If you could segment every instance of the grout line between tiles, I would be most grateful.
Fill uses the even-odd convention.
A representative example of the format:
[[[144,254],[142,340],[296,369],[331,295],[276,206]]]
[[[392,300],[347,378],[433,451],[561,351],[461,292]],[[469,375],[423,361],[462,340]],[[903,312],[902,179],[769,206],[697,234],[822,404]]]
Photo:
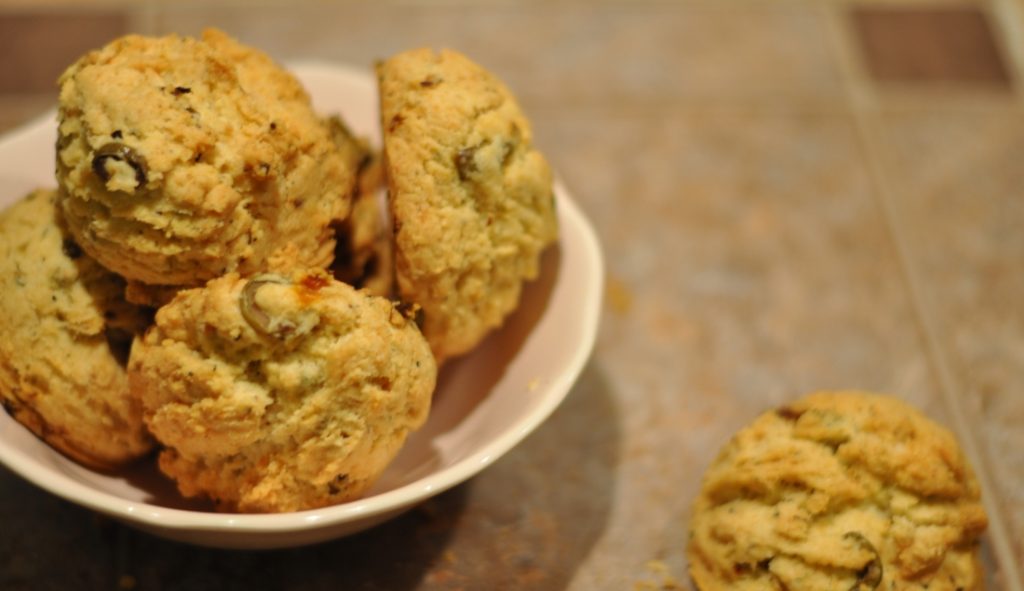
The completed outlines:
[[[854,108],[853,117],[861,150],[865,157],[874,190],[876,202],[881,210],[890,240],[894,247],[902,274],[910,296],[915,320],[923,337],[927,356],[939,382],[939,388],[953,427],[967,456],[975,468],[976,475],[983,492],[982,501],[987,513],[995,518],[990,520],[988,532],[993,544],[993,550],[1004,576],[1007,591],[1023,591],[1020,573],[1016,565],[1013,547],[1002,516],[1003,512],[994,498],[996,489],[974,431],[970,426],[956,392],[960,390],[950,368],[949,355],[941,344],[931,306],[927,305],[922,286],[924,282],[911,263],[910,250],[899,231],[901,224],[892,202],[894,192],[874,151],[878,145],[878,133],[869,113],[861,108]]]
[[[1024,82],[1024,7],[1015,0],[990,0],[992,23],[998,34],[999,47],[1010,62],[1006,66],[1010,69],[1011,79],[1018,89]],[[1018,92],[1018,96],[1024,103],[1024,93]]]
[[[149,36],[157,36],[161,34],[159,23],[161,11],[159,0],[146,0],[139,4],[132,14],[132,16],[135,20],[134,24],[138,26],[139,30],[133,32]]]
[[[875,201],[881,212],[887,233],[895,251],[899,267],[911,301],[915,322],[923,339],[927,358],[936,375],[941,396],[949,414],[952,428],[960,440],[964,452],[975,468],[975,475],[982,490],[982,503],[991,520],[987,531],[1006,591],[1024,591],[1024,585],[1001,508],[995,500],[996,489],[975,434],[971,429],[957,394],[959,388],[950,366],[948,353],[941,344],[933,310],[925,298],[924,281],[912,263],[910,249],[899,230],[902,226],[894,205],[895,192],[876,151],[881,144],[877,126],[872,117],[877,110],[867,84],[854,64],[854,59],[846,42],[847,36],[836,6],[827,11],[826,17],[833,46],[845,84],[849,111],[854,123],[858,143],[866,163]]]

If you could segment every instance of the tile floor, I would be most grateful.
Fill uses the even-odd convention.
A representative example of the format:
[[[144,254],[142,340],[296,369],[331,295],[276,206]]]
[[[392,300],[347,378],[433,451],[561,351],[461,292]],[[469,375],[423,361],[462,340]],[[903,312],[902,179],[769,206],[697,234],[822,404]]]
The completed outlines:
[[[262,554],[210,551],[171,544],[111,523],[41,493],[0,468],[0,588],[62,589],[72,580],[84,588],[207,589],[336,588],[340,581],[355,589],[691,589],[685,570],[686,518],[702,472],[719,445],[761,410],[815,388],[857,387],[896,392],[958,432],[986,484],[993,526],[984,546],[990,588],[1020,591],[1024,548],[1024,176],[1023,8],[1011,0],[817,1],[786,0],[485,3],[462,1],[331,5],[263,2],[257,10],[228,2],[70,4],[49,0],[42,5],[0,5],[0,130],[11,128],[53,105],[51,81],[74,56],[124,31],[192,33],[216,25],[283,60],[311,58],[364,65],[401,49],[426,44],[460,48],[506,79],[533,118],[540,143],[597,228],[606,253],[609,283],[598,348],[567,402],[537,433],[484,474],[393,522],[357,537],[305,549]]]

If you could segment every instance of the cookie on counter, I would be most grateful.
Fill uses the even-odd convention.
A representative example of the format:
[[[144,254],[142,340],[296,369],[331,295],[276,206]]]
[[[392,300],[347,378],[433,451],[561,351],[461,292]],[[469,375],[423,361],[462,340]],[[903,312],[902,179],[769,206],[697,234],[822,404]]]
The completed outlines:
[[[381,160],[364,139],[355,137],[339,117],[332,117],[327,120],[334,139],[340,150],[358,171],[358,178],[353,196],[350,215],[337,226],[335,259],[330,268],[335,278],[374,295],[391,298],[394,281],[394,267],[391,229],[377,194],[384,186]]]
[[[100,469],[110,469],[140,457],[151,449],[153,442],[144,429],[140,404],[130,396],[125,365],[133,335],[142,333],[149,320],[139,309],[123,302],[124,281],[89,258],[71,238],[62,224],[54,190],[37,190],[0,213],[0,332],[0,398],[9,413],[50,445],[83,464]]]
[[[439,360],[469,351],[517,306],[523,283],[538,276],[540,252],[556,240],[557,232],[551,170],[542,155],[533,147],[531,127],[511,93],[495,76],[456,51],[420,49],[399,54],[378,65],[386,177],[395,232],[395,261],[397,282],[400,298],[423,308],[423,331]]]
[[[140,286],[133,289],[137,300],[157,299],[172,286],[196,286],[233,270],[245,275],[282,268],[328,266],[334,254],[333,224],[347,216],[356,171],[347,166],[298,80],[261,52],[238,43],[220,31],[206,30],[200,38],[126,36],[84,56],[64,72],[60,79],[57,179],[64,193],[61,204],[76,242],[102,264],[138,284],[162,286],[148,296]]]
[[[409,433],[425,422],[436,378],[436,366],[428,345],[414,324],[388,300],[361,292],[330,277],[324,270],[286,275],[261,274],[247,280],[233,273],[209,282],[205,287],[182,291],[156,314],[155,326],[133,347],[129,368],[131,387],[143,402],[146,424],[165,448],[158,461],[162,471],[176,480],[181,493],[187,497],[208,496],[223,510],[245,512],[285,512],[320,507],[357,498],[368,489],[400,449]]]
[[[691,576],[701,591],[735,590],[750,591],[789,589],[805,591],[856,590],[978,591],[984,587],[978,553],[979,539],[987,525],[978,484],[953,435],[905,403],[890,396],[846,391],[816,393],[760,417],[734,436],[708,470],[692,514],[688,552]]]

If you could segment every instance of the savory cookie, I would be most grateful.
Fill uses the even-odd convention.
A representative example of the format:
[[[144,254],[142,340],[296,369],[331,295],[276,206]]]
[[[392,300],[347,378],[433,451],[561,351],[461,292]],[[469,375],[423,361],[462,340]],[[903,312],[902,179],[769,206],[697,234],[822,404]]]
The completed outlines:
[[[497,78],[456,51],[421,49],[402,53],[378,65],[385,164],[395,235],[395,261],[397,282],[401,299],[421,306],[424,313],[423,331],[439,361],[470,350],[517,306],[523,282],[538,276],[540,252],[556,239],[557,232],[551,170],[541,154],[532,147],[532,130],[511,93]]]
[[[692,577],[702,591],[736,590],[752,591],[788,589],[805,591],[868,590],[976,591],[984,588],[978,556],[979,539],[987,524],[978,484],[953,435],[901,401],[887,396],[857,392],[820,392],[757,418],[728,443],[705,475],[702,491],[693,508],[688,552]]]
[[[62,204],[70,229],[82,248],[105,266],[137,283],[167,286],[196,286],[232,270],[247,274],[297,266],[324,267],[330,263],[334,248],[332,224],[347,216],[355,173],[344,161],[299,82],[264,54],[242,45],[217,30],[208,30],[199,38],[126,36],[84,56],[60,76],[57,178],[65,193]]]
[[[394,280],[394,270],[392,236],[377,193],[383,188],[383,173],[379,157],[373,153],[366,141],[355,137],[339,118],[333,117],[327,120],[333,137],[341,152],[354,162],[359,174],[353,198],[350,215],[337,226],[335,258],[330,269],[335,278],[374,295],[391,297]]]
[[[160,454],[160,468],[175,480],[184,496],[209,495],[222,509],[249,512],[297,511],[341,502],[361,496],[391,461],[410,432],[426,421],[437,369],[428,345],[413,323],[388,300],[366,294],[333,279],[323,270],[281,275],[263,274],[246,280],[233,273],[209,282],[205,287],[182,291],[156,314],[156,323],[134,347],[129,365],[131,387],[143,400],[146,422],[156,438],[168,448]]]
[[[56,196],[53,190],[35,191],[0,214],[0,332],[0,398],[10,414],[52,446],[76,460],[96,468],[111,468],[139,457],[151,449],[152,441],[145,432],[140,405],[130,397],[125,365],[133,334],[140,334],[148,322],[138,309],[121,301],[125,283],[84,254],[66,232],[56,206]]]

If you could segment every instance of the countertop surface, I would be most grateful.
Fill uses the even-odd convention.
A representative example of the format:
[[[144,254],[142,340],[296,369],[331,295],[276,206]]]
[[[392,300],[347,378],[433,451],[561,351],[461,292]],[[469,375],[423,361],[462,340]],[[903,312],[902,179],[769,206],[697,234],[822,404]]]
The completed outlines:
[[[0,589],[69,589],[636,590],[691,589],[684,553],[689,512],[705,467],[731,434],[765,410],[817,389],[857,388],[898,394],[958,434],[985,487],[992,526],[982,546],[991,589],[1021,590],[1012,568],[1024,563],[1024,96],[1024,8],[1010,0],[821,2],[795,0],[473,3],[461,1],[369,4],[187,2],[138,6],[119,2],[47,3],[0,6],[0,131],[9,129],[53,106],[55,75],[80,53],[125,32],[194,34],[215,25],[282,60],[314,58],[364,67],[399,50],[425,45],[459,48],[507,81],[533,121],[538,143],[596,228],[607,260],[604,307],[596,350],[566,401],[538,431],[480,475],[388,523],[356,536],[306,548],[265,552],[211,550],[173,543],[133,530],[44,493],[0,467]]]

